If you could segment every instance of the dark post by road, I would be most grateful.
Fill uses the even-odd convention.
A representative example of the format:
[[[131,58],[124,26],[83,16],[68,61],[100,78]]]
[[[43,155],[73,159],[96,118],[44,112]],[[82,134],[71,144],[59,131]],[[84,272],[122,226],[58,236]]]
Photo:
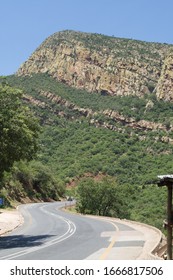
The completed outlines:
[[[173,175],[162,175],[164,176],[159,176],[157,177],[161,180],[160,181],[158,184],[159,187],[163,186],[167,186],[168,197],[167,198],[167,220],[165,224],[167,229],[167,258],[168,260],[172,260],[172,235],[173,219],[172,202],[172,198],[173,180]]]
[[[168,258],[166,259],[172,260],[172,187],[171,185],[167,185],[168,192],[167,209],[167,220],[168,224],[167,229],[167,252]]]

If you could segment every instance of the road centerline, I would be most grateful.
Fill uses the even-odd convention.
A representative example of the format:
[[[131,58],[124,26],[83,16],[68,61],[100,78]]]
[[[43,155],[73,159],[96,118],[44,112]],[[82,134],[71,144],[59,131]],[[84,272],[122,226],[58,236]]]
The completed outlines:
[[[102,254],[99,258],[99,260],[105,260],[109,254],[110,252],[117,240],[118,235],[117,235],[113,237],[113,239],[109,245]],[[115,223],[108,221],[107,222],[112,224],[115,228],[117,230],[114,232],[119,233],[119,229],[117,225]]]

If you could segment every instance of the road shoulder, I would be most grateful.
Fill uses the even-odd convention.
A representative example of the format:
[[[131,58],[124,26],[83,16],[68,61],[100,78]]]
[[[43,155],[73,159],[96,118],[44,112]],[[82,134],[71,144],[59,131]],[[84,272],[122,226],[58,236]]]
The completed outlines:
[[[106,220],[111,222],[116,222],[129,226],[143,235],[144,237],[145,244],[144,244],[142,252],[138,255],[137,259],[140,260],[161,260],[164,258],[159,257],[157,254],[157,250],[159,247],[164,237],[161,231],[158,229],[152,226],[145,224],[139,222],[115,218],[109,217],[94,216],[90,215],[85,215],[91,218],[94,218]]]
[[[8,210],[0,209],[0,235],[3,235],[9,232],[10,232],[19,226],[23,223],[23,218],[19,211],[17,209],[13,210]]]

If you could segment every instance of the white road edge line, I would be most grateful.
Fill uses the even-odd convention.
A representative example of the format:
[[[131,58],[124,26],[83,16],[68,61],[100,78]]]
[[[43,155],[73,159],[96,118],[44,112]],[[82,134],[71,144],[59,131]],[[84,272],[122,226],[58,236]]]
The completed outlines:
[[[62,235],[60,236],[59,237],[47,242],[43,245],[37,246],[33,248],[29,249],[26,249],[12,254],[8,255],[5,256],[0,258],[1,260],[6,259],[10,260],[11,259],[25,255],[33,252],[38,251],[42,249],[46,248],[55,244],[57,244],[69,238],[76,232],[76,228],[75,224],[71,221],[59,215],[57,215],[53,213],[51,213],[52,215],[57,217],[58,218],[62,220],[66,223],[67,223],[68,227],[67,231]],[[49,212],[44,209],[43,211],[43,208],[47,206],[43,206],[39,208],[44,212],[48,214],[50,214]]]

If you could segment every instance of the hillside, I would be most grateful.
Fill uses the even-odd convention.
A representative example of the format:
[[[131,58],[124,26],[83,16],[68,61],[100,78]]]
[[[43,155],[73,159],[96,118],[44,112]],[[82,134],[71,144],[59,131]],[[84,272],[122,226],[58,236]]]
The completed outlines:
[[[23,99],[32,109],[40,120],[42,131],[40,138],[40,150],[36,160],[43,166],[49,169],[58,180],[57,187],[67,186],[71,187],[77,185],[83,177],[92,177],[96,181],[110,175],[116,182],[123,202],[120,206],[124,211],[123,217],[149,223],[161,228],[165,213],[165,205],[166,197],[165,190],[159,188],[151,183],[160,174],[173,173],[173,114],[172,93],[171,50],[172,46],[164,44],[149,43],[138,41],[70,31],[65,31],[54,34],[44,41],[41,45],[20,68],[15,75],[6,77],[6,81],[13,86],[23,89],[24,94]],[[169,85],[169,94],[166,93]]]
[[[160,77],[165,58],[171,49],[170,45],[155,43],[149,43],[141,41],[110,37],[98,34],[94,34],[71,31],[67,30],[53,34],[43,42],[31,56],[18,70],[17,75],[30,75],[33,73],[46,73],[60,81],[76,88],[84,89],[90,92],[99,92],[103,94],[124,96],[129,95],[143,96],[154,91]]]

